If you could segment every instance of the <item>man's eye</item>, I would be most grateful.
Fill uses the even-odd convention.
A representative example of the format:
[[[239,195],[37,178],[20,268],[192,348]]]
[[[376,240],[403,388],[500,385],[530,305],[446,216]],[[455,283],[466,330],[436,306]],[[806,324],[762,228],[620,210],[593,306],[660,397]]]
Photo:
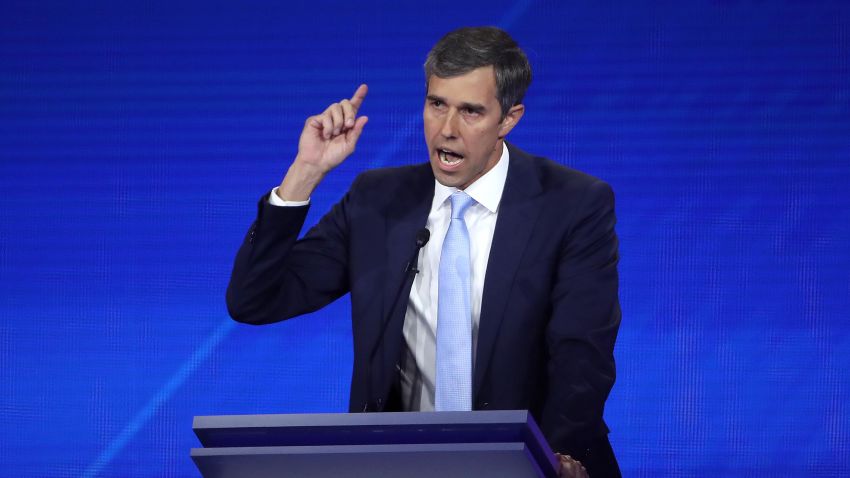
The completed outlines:
[[[441,101],[437,100],[433,100],[432,103],[433,106],[438,107],[440,107],[444,104]]]

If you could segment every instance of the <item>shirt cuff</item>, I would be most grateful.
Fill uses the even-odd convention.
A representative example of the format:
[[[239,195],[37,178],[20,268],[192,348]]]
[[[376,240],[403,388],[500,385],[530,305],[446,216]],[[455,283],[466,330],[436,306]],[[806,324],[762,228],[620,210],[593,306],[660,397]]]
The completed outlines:
[[[277,194],[278,188],[279,187],[275,187],[271,192],[268,200],[269,204],[274,206],[289,207],[305,206],[310,204],[310,199],[303,201],[290,201],[281,199]]]

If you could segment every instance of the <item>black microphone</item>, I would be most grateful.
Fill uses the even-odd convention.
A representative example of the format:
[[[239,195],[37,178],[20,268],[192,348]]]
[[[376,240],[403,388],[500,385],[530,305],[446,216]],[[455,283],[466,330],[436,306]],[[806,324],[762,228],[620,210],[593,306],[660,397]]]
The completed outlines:
[[[430,231],[426,228],[422,228],[417,232],[416,239],[416,243],[417,249],[421,249],[429,241],[430,235]]]
[[[418,263],[417,259],[418,259],[419,252],[429,240],[430,236],[430,231],[426,228],[421,228],[416,235],[416,247],[411,258],[408,262],[405,268],[406,273],[414,275],[420,271],[417,267]]]
[[[369,376],[368,387],[370,391],[368,397],[371,397],[372,379],[372,363],[379,347],[384,342],[384,337],[392,317],[397,307],[403,291],[408,288],[414,277],[419,271],[418,266],[418,258],[420,250],[426,245],[430,237],[430,232],[427,228],[423,228],[416,232],[415,244],[415,248],[411,256],[404,269],[404,277],[396,294],[387,315],[382,322],[380,332],[376,341],[369,355]],[[364,412],[369,411],[369,404],[368,400],[364,407]]]

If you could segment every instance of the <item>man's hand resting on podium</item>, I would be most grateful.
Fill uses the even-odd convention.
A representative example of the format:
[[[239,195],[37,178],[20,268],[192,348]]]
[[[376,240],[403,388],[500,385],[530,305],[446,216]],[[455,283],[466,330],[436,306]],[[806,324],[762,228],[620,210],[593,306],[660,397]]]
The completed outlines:
[[[367,85],[361,84],[352,97],[332,104],[321,114],[307,118],[299,140],[298,153],[277,191],[281,199],[291,201],[305,201],[309,198],[313,190],[327,173],[339,165],[352,153],[368,119],[366,116],[356,116],[368,91]]]
[[[585,468],[580,462],[567,455],[555,454],[559,461],[559,477],[562,478],[590,478],[589,477]]]

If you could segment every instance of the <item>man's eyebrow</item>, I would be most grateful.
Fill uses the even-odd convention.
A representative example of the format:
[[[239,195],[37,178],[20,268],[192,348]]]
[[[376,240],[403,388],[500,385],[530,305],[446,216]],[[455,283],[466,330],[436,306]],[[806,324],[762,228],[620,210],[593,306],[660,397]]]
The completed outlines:
[[[486,107],[482,104],[466,102],[459,103],[459,109],[467,109],[474,112],[478,113],[482,113],[486,111]],[[432,102],[437,101],[444,103],[448,103],[446,99],[436,95],[430,94],[426,96],[427,100]]]
[[[478,113],[482,113],[486,111],[486,107],[481,104],[464,102],[460,104],[460,109],[467,109],[473,112]]]

